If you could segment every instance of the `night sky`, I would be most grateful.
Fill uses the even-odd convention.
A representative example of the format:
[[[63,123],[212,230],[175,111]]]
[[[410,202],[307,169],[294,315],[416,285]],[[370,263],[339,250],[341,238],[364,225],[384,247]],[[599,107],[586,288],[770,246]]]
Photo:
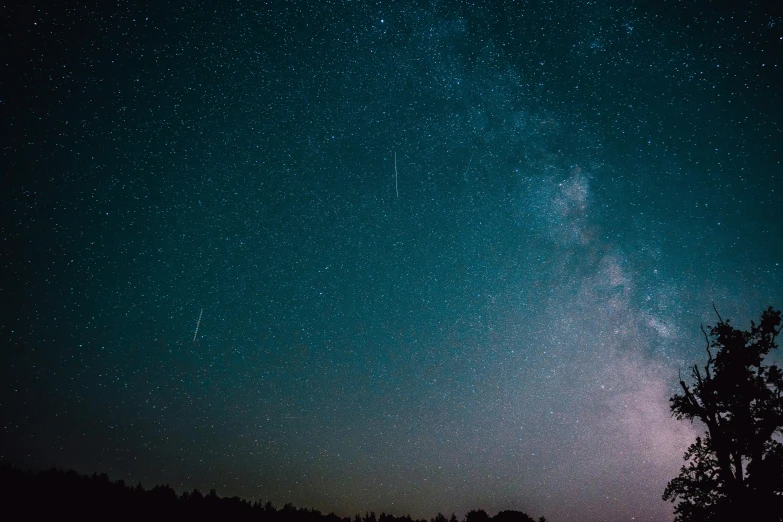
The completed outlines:
[[[783,307],[783,10],[770,2],[582,1],[456,2],[202,0],[182,2],[12,2],[0,7],[0,158],[0,458],[30,469],[55,466],[142,482],[294,504],[344,516],[371,510],[424,517],[478,509],[516,509],[554,521],[671,521],[672,506],[660,497],[700,427],[671,419],[667,399],[676,390],[678,372],[705,357],[699,325],[715,323],[712,304],[743,328],[767,306]]]

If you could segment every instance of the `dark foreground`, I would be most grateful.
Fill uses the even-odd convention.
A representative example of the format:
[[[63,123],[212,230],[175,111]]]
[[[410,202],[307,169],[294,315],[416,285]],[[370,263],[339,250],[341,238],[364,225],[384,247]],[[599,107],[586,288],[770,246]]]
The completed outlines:
[[[64,517],[78,517],[77,520],[165,520],[214,520],[278,522],[458,522],[454,515],[448,520],[441,514],[430,520],[415,520],[408,516],[398,517],[382,513],[377,519],[374,512],[358,515],[352,519],[288,504],[279,510],[269,502],[249,501],[236,497],[220,497],[213,488],[206,496],[197,490],[179,495],[168,485],[144,489],[141,484],[129,486],[122,480],[111,482],[106,474],[80,475],[73,470],[67,471],[52,469],[35,473],[23,471],[9,465],[0,465],[0,490],[3,498],[0,518],[57,519]],[[482,510],[473,510],[466,515],[463,522],[535,522],[533,518],[519,511],[502,511],[491,518]],[[538,522],[546,522],[542,516]]]

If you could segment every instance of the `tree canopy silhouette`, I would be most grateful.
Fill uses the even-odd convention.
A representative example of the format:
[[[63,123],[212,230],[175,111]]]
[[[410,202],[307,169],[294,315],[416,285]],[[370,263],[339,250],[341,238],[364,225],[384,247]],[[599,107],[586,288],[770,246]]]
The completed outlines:
[[[0,462],[0,490],[3,500],[0,510],[0,518],[7,519],[9,513],[17,518],[20,513],[33,520],[57,520],[77,517],[81,520],[116,520],[120,521],[161,520],[215,521],[220,520],[266,522],[351,522],[350,518],[330,513],[326,515],[317,510],[297,507],[288,502],[279,510],[269,501],[263,503],[259,500],[252,503],[238,497],[220,497],[214,489],[205,495],[195,488],[192,492],[184,491],[179,497],[169,485],[158,485],[146,490],[139,484],[129,487],[122,479],[112,483],[106,474],[83,476],[72,470],[67,472],[54,468],[36,473],[23,471],[4,462]],[[382,512],[378,518],[374,511],[363,515],[356,514],[352,522],[448,522],[459,522],[453,513],[448,520],[441,512],[433,519],[413,519],[410,515],[396,516]],[[533,522],[532,518],[520,511],[503,511],[492,517],[480,510],[468,513],[463,522]],[[546,522],[543,516],[537,522]]]
[[[766,357],[777,347],[776,338],[781,331],[781,312],[770,307],[762,313],[759,325],[752,321],[748,331],[736,329],[715,310],[718,320],[717,326],[702,329],[706,342],[707,362],[702,368],[695,364],[691,371],[694,382],[690,385],[679,379],[683,394],[675,394],[670,400],[674,418],[702,421],[707,431],[689,447],[685,454],[686,464],[681,469],[679,475],[669,482],[663,494],[664,500],[679,501],[675,509],[676,522],[753,520],[768,522],[783,520],[783,402],[783,374],[777,364],[767,364]]]

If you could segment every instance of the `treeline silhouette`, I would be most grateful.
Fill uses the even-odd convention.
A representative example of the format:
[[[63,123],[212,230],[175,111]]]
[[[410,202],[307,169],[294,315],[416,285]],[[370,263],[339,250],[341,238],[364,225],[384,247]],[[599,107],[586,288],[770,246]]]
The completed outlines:
[[[270,502],[250,501],[237,497],[220,497],[213,488],[206,496],[196,489],[179,495],[168,485],[158,485],[146,490],[140,483],[135,486],[127,485],[123,480],[111,481],[106,474],[81,475],[72,470],[66,471],[55,468],[37,472],[25,472],[4,462],[0,467],[0,489],[4,496],[0,513],[0,518],[7,519],[9,514],[30,519],[73,517],[77,520],[110,520],[171,519],[273,522],[459,522],[453,513],[449,519],[440,513],[430,520],[381,513],[378,518],[373,511],[352,518],[338,516],[333,513],[323,514],[317,510],[296,507],[289,503],[278,509]],[[468,512],[461,522],[536,522],[533,518],[520,511],[502,511],[491,518],[483,509]],[[546,522],[542,516],[538,522]]]

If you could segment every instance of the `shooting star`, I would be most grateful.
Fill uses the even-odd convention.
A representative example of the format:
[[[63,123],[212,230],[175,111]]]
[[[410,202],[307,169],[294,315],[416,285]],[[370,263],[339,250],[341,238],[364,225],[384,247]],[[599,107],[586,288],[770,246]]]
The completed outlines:
[[[394,159],[395,179],[395,187],[397,199],[399,197],[398,184],[398,177],[397,164],[396,151],[394,151]]]
[[[194,343],[196,340],[198,331],[203,312],[203,307],[200,312],[199,316],[195,330],[193,340]]]
[[[464,178],[467,182],[467,176],[469,171],[470,165],[472,161],[473,154],[472,152],[466,169],[466,170],[464,174]]]

